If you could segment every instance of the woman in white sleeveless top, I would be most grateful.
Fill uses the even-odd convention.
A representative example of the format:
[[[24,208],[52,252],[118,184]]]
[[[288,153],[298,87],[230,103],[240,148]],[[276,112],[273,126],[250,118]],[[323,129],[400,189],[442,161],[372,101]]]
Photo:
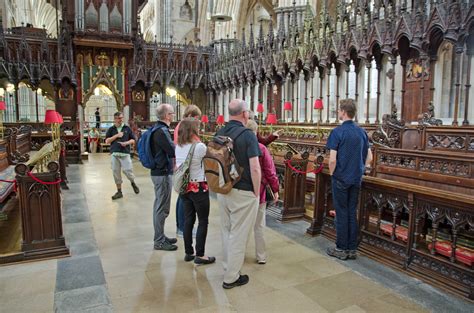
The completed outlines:
[[[176,165],[179,167],[186,159],[194,143],[195,147],[189,170],[190,176],[190,181],[185,192],[181,197],[183,204],[185,216],[184,227],[184,234],[183,234],[185,249],[185,256],[184,260],[187,262],[194,260],[194,264],[210,264],[215,262],[215,257],[211,257],[205,256],[205,244],[207,235],[209,211],[210,206],[208,186],[206,180],[202,160],[206,153],[206,146],[199,139],[199,131],[200,121],[192,119],[184,119],[180,124],[178,139],[178,144],[175,151],[176,159]],[[195,252],[193,246],[192,230],[197,216],[198,220],[198,228],[197,228]]]

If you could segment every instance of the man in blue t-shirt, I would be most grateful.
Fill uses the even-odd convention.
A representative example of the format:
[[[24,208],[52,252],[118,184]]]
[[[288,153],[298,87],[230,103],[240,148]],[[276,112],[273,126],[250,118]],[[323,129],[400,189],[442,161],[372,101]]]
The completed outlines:
[[[216,135],[227,136],[233,139],[233,151],[239,166],[244,169],[240,179],[228,194],[216,194],[220,207],[222,240],[223,244],[223,257],[224,277],[223,288],[228,289],[247,284],[249,280],[248,275],[241,275],[240,272],[243,265],[247,241],[249,234],[255,223],[259,202],[261,172],[259,160],[260,152],[256,135],[249,129],[245,127],[249,119],[250,112],[247,103],[240,99],[235,99],[230,102],[228,107],[229,115],[229,120],[223,128],[218,131]]]
[[[342,125],[335,128],[331,133],[327,142],[327,147],[330,151],[329,167],[329,171],[332,178],[332,186],[333,202],[336,212],[335,225],[336,223],[336,248],[327,248],[327,254],[343,260],[356,258],[357,240],[358,229],[357,228],[357,207],[360,188],[366,164],[370,165],[372,161],[372,156],[366,131],[357,125],[353,120],[356,113],[355,101],[351,99],[340,100],[340,106],[338,112],[338,118],[342,121]]]

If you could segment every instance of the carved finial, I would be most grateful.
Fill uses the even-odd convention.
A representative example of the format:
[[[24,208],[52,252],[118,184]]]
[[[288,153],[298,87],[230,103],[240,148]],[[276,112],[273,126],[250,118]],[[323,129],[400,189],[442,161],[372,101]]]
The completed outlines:
[[[280,38],[284,38],[285,34],[285,21],[283,12],[280,12],[280,20],[278,32],[278,37]]]
[[[249,46],[251,50],[254,50],[254,40],[253,27],[253,23],[250,24],[249,42]]]
[[[432,101],[430,101],[428,106],[427,108],[427,112],[423,113],[418,116],[419,120],[419,124],[423,126],[432,125],[438,126],[442,125],[442,121],[440,119],[436,119],[435,116],[435,112],[434,114],[435,109]]]
[[[273,17],[271,14],[270,18],[268,34],[268,39],[270,43],[271,44],[272,44],[274,32],[273,25]]]
[[[260,24],[259,33],[258,42],[260,47],[263,47],[264,41],[263,28],[263,24],[262,20],[260,20]]]

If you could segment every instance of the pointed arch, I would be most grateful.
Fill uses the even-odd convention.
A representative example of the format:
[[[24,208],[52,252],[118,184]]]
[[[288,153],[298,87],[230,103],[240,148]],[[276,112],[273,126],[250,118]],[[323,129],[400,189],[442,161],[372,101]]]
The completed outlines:
[[[123,106],[123,101],[122,97],[117,90],[114,83],[112,78],[108,72],[107,74],[106,68],[102,67],[101,67],[99,72],[97,73],[96,77],[87,93],[84,97],[83,103],[85,104],[94,93],[95,88],[100,84],[102,84],[108,87],[112,92],[116,100],[117,104],[119,110],[122,110]]]

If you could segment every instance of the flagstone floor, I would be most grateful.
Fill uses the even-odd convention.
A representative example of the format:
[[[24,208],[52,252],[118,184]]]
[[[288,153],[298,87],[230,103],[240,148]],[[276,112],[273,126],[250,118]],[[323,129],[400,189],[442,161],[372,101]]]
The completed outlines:
[[[69,189],[63,193],[64,203],[63,216],[65,236],[73,255],[68,258],[0,267],[0,312],[270,312],[429,312],[469,312],[470,304],[432,288],[416,280],[363,257],[355,261],[338,262],[322,253],[329,242],[323,238],[313,238],[303,235],[308,223],[302,221],[281,225],[268,216],[266,233],[268,260],[266,266],[255,263],[253,236],[249,239],[243,272],[251,277],[248,285],[228,290],[222,289],[222,253],[217,202],[212,198],[206,254],[217,257],[216,265],[197,266],[183,261],[184,251],[182,239],[178,243],[178,252],[153,251],[152,203],[154,198],[152,185],[148,172],[135,161],[135,171],[141,192],[136,196],[127,181],[124,185],[124,198],[112,202],[111,197],[115,191],[108,155],[96,153],[83,165],[72,165],[68,167]],[[168,236],[175,236],[175,194],[173,196],[171,213],[167,220],[166,231]]]

